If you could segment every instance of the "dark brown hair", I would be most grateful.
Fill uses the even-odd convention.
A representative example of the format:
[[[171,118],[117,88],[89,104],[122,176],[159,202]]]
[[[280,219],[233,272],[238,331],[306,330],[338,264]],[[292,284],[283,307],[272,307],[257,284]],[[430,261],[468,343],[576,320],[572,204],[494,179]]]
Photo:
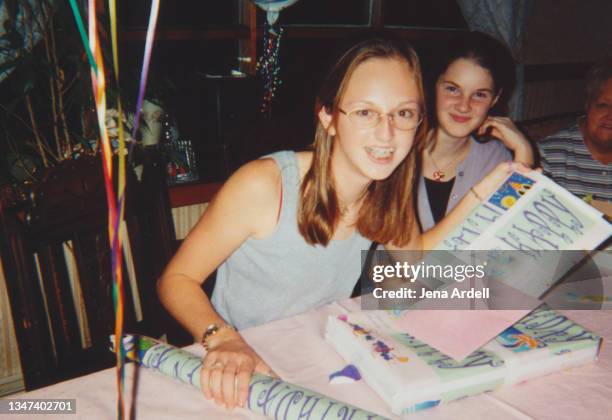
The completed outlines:
[[[359,65],[370,59],[377,58],[401,60],[409,65],[419,93],[421,111],[425,119],[417,129],[413,146],[407,156],[388,178],[371,183],[363,200],[356,224],[357,231],[369,239],[383,244],[390,243],[401,247],[410,241],[415,217],[413,189],[416,173],[416,157],[428,128],[427,126],[421,68],[418,57],[412,47],[398,40],[384,39],[370,39],[354,46],[342,56],[332,69],[319,92],[315,109],[315,115],[323,108],[331,115],[333,124],[338,115],[338,108],[352,74]],[[308,243],[327,245],[332,237],[340,217],[340,209],[331,171],[331,158],[333,147],[333,137],[318,120],[313,146],[313,159],[301,185],[300,205],[298,212],[298,223],[299,231]]]
[[[472,61],[490,73],[494,86],[494,96],[500,94],[498,101],[489,112],[492,115],[502,115],[507,113],[507,103],[514,88],[516,79],[515,70],[515,62],[510,51],[501,41],[481,32],[474,31],[455,36],[445,44],[444,48],[437,54],[433,64],[431,79],[428,85],[428,92],[432,93],[431,98],[435,99],[435,85],[439,79],[456,60],[465,59]],[[433,127],[438,125],[436,115],[432,108],[431,122]]]

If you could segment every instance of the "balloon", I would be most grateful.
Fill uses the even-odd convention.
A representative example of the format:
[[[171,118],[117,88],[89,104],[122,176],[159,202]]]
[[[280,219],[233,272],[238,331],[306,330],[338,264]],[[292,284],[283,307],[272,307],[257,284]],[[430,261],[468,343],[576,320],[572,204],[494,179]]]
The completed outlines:
[[[267,20],[269,25],[271,26],[277,21],[279,14],[281,10],[292,5],[299,0],[252,0],[255,4],[263,10],[267,12]]]

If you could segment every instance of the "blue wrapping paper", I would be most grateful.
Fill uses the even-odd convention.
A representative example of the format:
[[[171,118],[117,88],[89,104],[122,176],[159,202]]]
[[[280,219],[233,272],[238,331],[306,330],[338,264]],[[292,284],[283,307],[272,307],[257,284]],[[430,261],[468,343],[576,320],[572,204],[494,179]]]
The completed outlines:
[[[275,419],[292,420],[302,419],[315,420],[329,420],[333,419],[352,420],[382,420],[386,418],[350,405],[330,398],[315,392],[281,380],[256,373],[252,375],[246,407],[254,413]],[[127,359],[138,363],[142,366],[179,380],[200,389],[200,374],[203,359],[186,351],[149,337],[136,335],[124,335],[124,342]],[[114,341],[111,336],[111,340],[114,348]]]

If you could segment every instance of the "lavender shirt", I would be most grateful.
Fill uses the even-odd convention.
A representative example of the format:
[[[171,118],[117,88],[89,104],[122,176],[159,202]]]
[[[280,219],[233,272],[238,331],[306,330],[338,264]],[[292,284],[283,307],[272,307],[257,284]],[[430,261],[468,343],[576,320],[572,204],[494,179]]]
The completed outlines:
[[[466,159],[457,166],[455,182],[451,191],[445,214],[452,210],[469,190],[473,186],[477,183],[494,168],[501,162],[505,161],[512,160],[512,155],[500,141],[492,141],[482,144],[477,142],[471,137],[471,146],[470,151]],[[424,177],[420,176],[418,184],[417,209],[420,223],[423,231],[431,229],[435,224],[426,189]]]

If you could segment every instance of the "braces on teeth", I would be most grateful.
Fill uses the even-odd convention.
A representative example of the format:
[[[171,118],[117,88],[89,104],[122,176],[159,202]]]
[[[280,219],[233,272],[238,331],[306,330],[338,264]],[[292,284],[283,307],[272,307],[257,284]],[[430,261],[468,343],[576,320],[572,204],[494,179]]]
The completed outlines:
[[[387,157],[391,155],[393,151],[393,149],[389,149],[387,148],[383,149],[375,148],[368,148],[368,151],[373,155],[378,158],[382,158]]]

